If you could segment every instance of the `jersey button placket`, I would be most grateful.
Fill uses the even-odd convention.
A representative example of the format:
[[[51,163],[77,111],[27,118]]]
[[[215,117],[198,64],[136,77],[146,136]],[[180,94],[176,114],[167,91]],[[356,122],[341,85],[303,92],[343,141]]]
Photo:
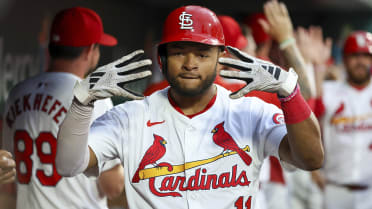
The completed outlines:
[[[191,121],[186,128],[185,131],[185,139],[184,137],[185,146],[184,150],[185,156],[185,163],[189,162],[193,159],[191,159],[192,155],[192,144],[191,144],[193,140],[192,139],[194,129],[191,124]],[[187,190],[186,192],[188,204],[189,205],[191,209],[195,198],[194,197],[193,191]],[[193,174],[191,169],[184,171],[186,180],[185,183],[185,187],[189,186],[188,185],[188,181]]]

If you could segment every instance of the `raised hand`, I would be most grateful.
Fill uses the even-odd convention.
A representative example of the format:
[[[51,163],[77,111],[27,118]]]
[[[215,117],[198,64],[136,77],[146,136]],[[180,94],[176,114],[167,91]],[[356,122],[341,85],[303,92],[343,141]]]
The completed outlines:
[[[311,40],[314,53],[312,57],[312,62],[317,65],[322,65],[326,63],[329,59],[331,56],[332,39],[328,38],[324,39],[323,36],[322,28],[318,26],[313,26],[309,28],[309,32]]]
[[[261,20],[259,22],[267,33],[275,40],[279,43],[281,43],[291,38],[293,38],[293,28],[291,20],[286,7],[285,4],[282,3],[275,0],[267,1],[264,5],[264,12],[268,22]]]
[[[294,70],[290,68],[289,72],[283,70],[279,67],[271,63],[251,56],[231,46],[227,46],[227,50],[233,55],[239,59],[225,58],[219,58],[219,63],[239,70],[241,71],[237,71],[223,70],[219,73],[222,77],[238,79],[242,80],[247,82],[247,85],[238,91],[231,94],[229,98],[235,99],[239,98],[243,96],[249,92],[253,90],[266,91],[266,92],[277,93],[281,96],[285,97],[290,95],[294,90],[296,86],[298,77]]]
[[[108,98],[114,96],[120,96],[132,99],[143,99],[143,96],[135,92],[131,91],[123,86],[124,84],[142,79],[151,75],[151,70],[146,70],[152,63],[150,59],[141,59],[145,51],[141,50],[137,50],[132,53],[121,58],[113,62],[98,68],[98,69],[90,74],[81,82],[77,82],[74,88],[74,95],[82,104],[86,105],[95,100],[100,99]],[[141,71],[139,72],[133,72],[135,71]]]
[[[301,27],[297,29],[295,34],[298,46],[306,61],[312,63],[316,65],[324,65],[328,61],[331,56],[332,39],[328,38],[324,39],[321,27],[317,26],[312,26],[308,29]]]

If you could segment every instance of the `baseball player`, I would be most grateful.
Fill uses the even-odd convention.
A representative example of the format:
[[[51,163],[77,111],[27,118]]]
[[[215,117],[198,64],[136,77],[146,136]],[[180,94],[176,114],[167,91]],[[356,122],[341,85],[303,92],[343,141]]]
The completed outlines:
[[[117,42],[116,38],[104,33],[100,17],[93,11],[86,8],[76,7],[59,12],[54,19],[51,30],[49,48],[51,59],[51,65],[47,72],[38,75],[22,82],[11,90],[5,109],[3,132],[3,143],[6,149],[12,152],[16,162],[17,178],[17,209],[33,208],[37,209],[44,208],[106,208],[106,198],[101,198],[98,190],[96,178],[89,178],[82,174],[71,178],[63,178],[56,170],[55,161],[57,141],[56,139],[59,126],[62,122],[73,98],[72,92],[75,82],[81,80],[87,74],[96,67],[100,54],[99,45],[114,46]],[[92,119],[96,118],[112,107],[112,102],[108,99],[96,101]],[[111,160],[108,164],[112,164]]]
[[[365,31],[357,31],[350,34],[344,43],[343,54],[344,65],[346,69],[347,79],[344,81],[329,81],[324,83],[322,100],[324,110],[322,118],[326,158],[323,170],[326,179],[325,196],[325,206],[329,209],[366,209],[372,208],[372,171],[370,167],[372,159],[372,91],[371,77],[372,55],[372,34]]]
[[[151,64],[150,60],[137,61],[141,50],[132,53],[110,64],[99,68],[84,80],[77,83],[74,89],[75,98],[58,133],[57,169],[62,175],[73,176],[88,169],[99,169],[102,162],[119,157],[124,165],[126,194],[130,208],[254,208],[258,185],[258,175],[263,159],[267,156],[272,155],[301,168],[310,170],[321,167],[323,159],[322,147],[318,125],[310,109],[302,97],[297,84],[297,74],[292,70],[287,72],[272,64],[250,56],[233,47],[226,47],[236,58],[222,58],[225,43],[222,28],[215,14],[207,8],[196,6],[183,6],[170,13],[165,22],[162,40],[158,46],[159,58],[163,73],[171,87],[156,92],[143,100],[130,102],[117,106],[98,119],[89,128],[89,123],[93,107],[92,101],[115,95],[120,95],[135,99],[143,98],[116,84],[128,82],[150,75],[150,71],[138,70]],[[241,71],[221,71],[221,76],[245,80],[248,84],[239,91],[232,93],[220,86],[213,84],[216,74],[217,62]],[[241,97],[253,89],[278,93],[281,99],[283,112],[273,105],[267,104],[256,98]]]

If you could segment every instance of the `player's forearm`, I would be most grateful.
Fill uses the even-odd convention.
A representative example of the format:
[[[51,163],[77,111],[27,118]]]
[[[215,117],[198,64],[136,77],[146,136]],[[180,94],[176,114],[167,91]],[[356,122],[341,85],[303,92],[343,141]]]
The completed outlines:
[[[288,133],[287,138],[287,151],[289,162],[298,167],[305,170],[312,170],[317,169],[321,167],[323,163],[324,157],[323,149],[321,141],[320,129],[316,119],[313,113],[310,116],[310,117],[298,123],[291,124],[287,124],[287,129]]]
[[[288,133],[286,137],[283,140],[279,148],[279,154],[281,159],[302,169],[309,170],[320,168],[323,162],[323,150],[321,142],[321,138],[319,125],[309,106],[302,96],[298,87],[297,86],[291,95],[284,98],[280,97],[281,105],[283,111]]]
[[[105,163],[103,170],[104,170],[98,178],[98,184],[100,192],[104,195],[111,199],[118,197],[122,192],[124,188],[124,171],[123,167],[120,163],[120,160],[116,159],[108,162],[111,163],[115,164],[114,166],[109,169],[105,170]],[[117,164],[116,165],[115,161],[118,160]]]
[[[306,65],[304,59],[301,54],[296,44],[295,43],[290,45],[283,49],[282,50],[286,60],[288,63],[290,67],[294,68],[294,69],[298,75],[298,82],[301,88],[301,92],[306,101],[307,100],[309,99],[313,96],[311,90],[309,80],[306,73]]]
[[[93,107],[83,105],[79,104],[77,100],[74,100],[59,130],[58,135],[58,140],[56,160],[56,165],[58,173],[63,176],[74,176],[78,174],[83,172],[88,166],[89,160],[88,137],[90,121],[91,115],[92,115]]]

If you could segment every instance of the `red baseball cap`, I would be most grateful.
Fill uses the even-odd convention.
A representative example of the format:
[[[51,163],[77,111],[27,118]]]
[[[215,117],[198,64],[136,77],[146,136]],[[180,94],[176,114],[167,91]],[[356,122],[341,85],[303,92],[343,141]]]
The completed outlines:
[[[245,37],[242,33],[241,29],[239,25],[233,18],[229,16],[225,16],[221,15],[222,16],[218,16],[218,18],[223,28],[223,32],[225,37],[225,45],[228,45],[232,46],[241,50],[247,47],[248,43],[247,39]]]
[[[245,24],[251,28],[253,37],[256,43],[258,44],[271,40],[271,38],[264,30],[259,22],[260,19],[264,21],[268,22],[266,16],[262,13],[255,13],[245,19]]]
[[[344,55],[355,53],[366,53],[372,55],[372,35],[370,32],[364,31],[355,31],[348,36],[344,44],[344,46],[343,51]]]
[[[60,11],[55,17],[52,24],[50,36],[50,43],[57,45],[78,47],[87,46],[97,43],[97,44],[109,46],[113,46],[117,44],[117,39],[110,35],[104,33],[103,29],[103,25],[101,19],[96,12],[90,9],[81,7],[75,7]]]

